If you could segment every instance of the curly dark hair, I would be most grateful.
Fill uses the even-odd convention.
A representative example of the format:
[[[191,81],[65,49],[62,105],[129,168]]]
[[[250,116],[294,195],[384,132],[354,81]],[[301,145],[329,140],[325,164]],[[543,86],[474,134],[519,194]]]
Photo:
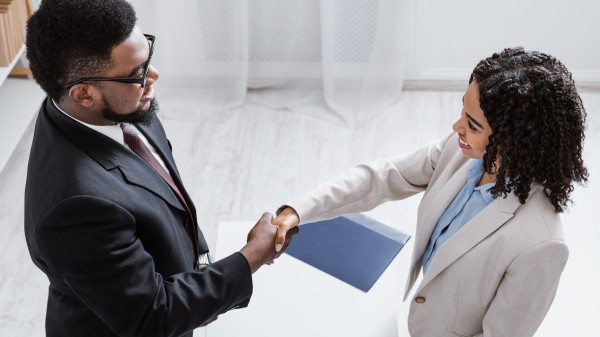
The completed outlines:
[[[479,62],[472,73],[469,82],[476,81],[480,96],[480,105],[492,130],[483,160],[484,169],[489,173],[497,171],[497,180],[495,186],[489,190],[496,197],[505,196],[513,191],[521,203],[525,202],[529,194],[532,182],[541,184],[557,213],[563,212],[570,201],[569,197],[574,188],[573,181],[583,185],[587,181],[588,173],[582,159],[586,113],[571,74],[561,62],[550,55],[535,51],[526,51],[521,47],[505,49]],[[504,177],[508,177],[509,183],[505,181]]]
[[[98,76],[113,65],[110,58],[112,48],[122,42],[129,37],[135,26],[137,18],[133,8],[126,0],[43,0],[39,8],[28,21],[26,38],[27,56],[30,62],[30,68],[36,81],[51,98],[58,100],[67,92],[65,88],[66,84],[84,77]]]

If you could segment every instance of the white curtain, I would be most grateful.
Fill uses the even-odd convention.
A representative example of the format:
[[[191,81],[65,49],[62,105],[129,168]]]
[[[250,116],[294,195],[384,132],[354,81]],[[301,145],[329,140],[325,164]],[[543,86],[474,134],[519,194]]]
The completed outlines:
[[[285,109],[326,119],[351,127],[359,127],[395,102],[401,90],[408,42],[409,0],[196,0],[197,25],[188,25],[188,31],[180,33],[196,36],[195,41],[200,45],[192,76],[186,79],[178,90],[180,94],[195,95],[199,106],[221,116],[229,116],[245,103],[262,105],[275,109]],[[193,118],[194,112],[187,109],[170,109],[171,118]]]

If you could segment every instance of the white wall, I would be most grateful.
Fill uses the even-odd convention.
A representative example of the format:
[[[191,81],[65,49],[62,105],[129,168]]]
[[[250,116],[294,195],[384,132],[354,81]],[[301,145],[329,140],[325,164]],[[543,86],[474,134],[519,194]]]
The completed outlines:
[[[153,59],[153,65],[157,67],[162,76],[177,77],[196,76],[200,73],[195,72],[195,66],[201,53],[201,43],[199,34],[198,9],[196,0],[173,0],[169,1],[153,0],[128,0],[135,8],[139,24],[143,31],[156,36],[156,47]]]
[[[539,50],[550,54],[561,60],[573,74],[577,82],[595,82],[600,86],[600,21],[597,17],[600,12],[600,1],[580,0],[507,0],[499,1],[451,0],[418,0],[415,7],[415,30],[412,35],[413,39],[406,71],[407,78],[414,80],[465,80],[478,61],[505,47],[522,46],[527,49]]]
[[[596,18],[600,10],[600,1],[576,0],[403,0],[411,2],[413,11],[410,44],[406,46],[408,54],[405,75],[406,81],[452,81],[465,82],[478,61],[506,47],[521,46],[546,52],[560,59],[572,72],[578,84],[600,86],[600,21]],[[198,2],[193,0],[160,1],[156,0],[130,0],[136,9],[143,29],[157,35],[157,50],[155,64],[165,77],[195,76],[199,74],[194,68],[194,61],[202,53],[199,39]]]

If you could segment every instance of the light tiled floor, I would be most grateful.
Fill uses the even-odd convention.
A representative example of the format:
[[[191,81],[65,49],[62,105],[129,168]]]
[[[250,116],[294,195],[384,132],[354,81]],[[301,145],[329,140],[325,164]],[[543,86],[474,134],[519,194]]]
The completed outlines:
[[[462,92],[448,91],[406,91],[396,105],[358,129],[350,129],[316,118],[290,112],[273,110],[256,105],[247,105],[227,118],[215,118],[213,111],[199,110],[194,121],[163,118],[163,122],[174,148],[174,154],[187,187],[198,209],[199,222],[212,248],[216,242],[217,224],[222,221],[255,220],[265,211],[274,211],[278,205],[353,165],[380,157],[400,154],[428,141],[445,135],[460,112]],[[595,211],[600,203],[596,176],[600,174],[600,160],[594,149],[600,137],[600,92],[584,92],[582,97],[588,112],[588,126],[585,159],[591,175],[588,188],[576,188],[573,197],[575,204],[563,218],[570,247],[570,259],[563,276],[554,305],[536,336],[597,336],[596,321],[600,314],[597,304],[600,300],[600,244],[600,230]],[[26,164],[32,135],[30,126],[0,177],[0,336],[43,336],[47,279],[30,261],[23,235],[23,200]],[[419,197],[410,200],[385,204],[368,214],[413,234]],[[180,107],[194,108],[194,97],[177,96],[174,100],[166,89],[161,97],[160,86],[157,91],[165,116],[174,116],[168,110]],[[404,287],[404,280],[399,280],[399,286]]]

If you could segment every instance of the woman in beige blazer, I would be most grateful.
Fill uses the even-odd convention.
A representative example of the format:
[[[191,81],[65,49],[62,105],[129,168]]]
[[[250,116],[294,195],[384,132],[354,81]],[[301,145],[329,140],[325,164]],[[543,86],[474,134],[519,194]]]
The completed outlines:
[[[533,336],[551,305],[568,256],[559,215],[566,207],[575,182],[585,183],[588,174],[582,160],[583,133],[586,115],[570,74],[560,61],[546,54],[515,48],[505,50],[481,61],[472,72],[460,117],[453,126],[454,133],[400,158],[382,159],[353,168],[292,202],[281,207],[272,223],[279,227],[279,241],[288,229],[296,225],[335,217],[344,214],[369,210],[386,201],[402,199],[424,191],[419,208],[412,261],[405,291],[406,300],[421,270],[425,269],[423,279],[414,293],[410,306],[408,326],[412,337],[464,336]]]

